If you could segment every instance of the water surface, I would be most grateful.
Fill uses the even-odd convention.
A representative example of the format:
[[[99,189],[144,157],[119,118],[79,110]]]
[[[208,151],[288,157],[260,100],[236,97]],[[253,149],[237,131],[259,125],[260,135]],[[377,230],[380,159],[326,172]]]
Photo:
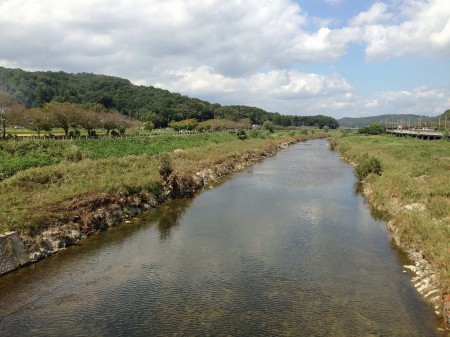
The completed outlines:
[[[324,139],[296,145],[233,177],[214,189],[205,191],[193,200],[179,200],[149,212],[133,223],[123,225],[85,241],[33,266],[11,273],[0,279],[0,336],[11,336],[238,336],[437,336],[436,322],[430,307],[424,303],[410,283],[410,275],[403,271],[404,258],[392,245],[384,222],[373,217],[361,197],[355,193],[355,181],[351,167],[341,161],[336,153],[328,151]]]

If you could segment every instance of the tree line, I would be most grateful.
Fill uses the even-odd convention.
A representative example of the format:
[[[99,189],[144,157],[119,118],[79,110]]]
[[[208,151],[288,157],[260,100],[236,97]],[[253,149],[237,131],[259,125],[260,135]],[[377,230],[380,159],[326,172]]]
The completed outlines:
[[[64,102],[65,103],[55,102],[45,103],[42,108],[38,107],[28,108],[21,104],[17,103],[11,95],[4,94],[0,94],[0,112],[1,132],[2,140],[6,139],[6,126],[19,126],[29,130],[34,131],[40,136],[43,131],[50,132],[55,128],[59,128],[63,129],[66,137],[79,135],[79,129],[84,129],[90,137],[96,136],[96,129],[100,128],[105,129],[107,134],[123,135],[128,127],[135,125],[142,124],[123,115],[114,109],[106,109],[100,105],[93,105],[85,106],[77,104]]]
[[[178,122],[183,120],[194,119],[200,122],[216,118],[223,118],[238,122],[247,118],[251,124],[261,125],[267,120],[281,126],[315,126],[321,128],[326,125],[331,128],[336,128],[339,124],[334,118],[323,116],[297,116],[268,112],[259,108],[240,105],[224,106],[179,94],[151,86],[134,85],[128,80],[112,76],[98,75],[87,73],[71,74],[63,72],[29,72],[19,69],[12,69],[0,67],[0,90],[11,94],[17,102],[28,108],[42,108],[47,103],[71,103],[84,106],[101,105],[104,109],[117,111],[121,114],[143,122],[152,122],[155,127],[167,127],[170,122]]]

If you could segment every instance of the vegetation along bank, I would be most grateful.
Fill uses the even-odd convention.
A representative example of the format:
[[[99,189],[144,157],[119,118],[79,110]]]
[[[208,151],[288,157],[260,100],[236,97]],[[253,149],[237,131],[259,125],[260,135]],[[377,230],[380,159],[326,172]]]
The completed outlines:
[[[416,274],[413,280],[416,287],[435,307],[436,313],[444,318],[448,326],[450,325],[450,144],[448,140],[429,141],[412,138],[399,138],[387,135],[365,136],[348,134],[330,140],[330,146],[340,152],[345,159],[354,164],[357,177],[362,180],[363,192],[366,198],[373,207],[387,214],[389,219],[388,226],[397,245],[407,252],[414,265],[406,266]]]
[[[295,142],[310,139],[327,137],[327,133],[310,131],[270,132],[253,130],[236,134],[228,132],[179,136],[169,135],[150,138],[96,139],[83,141],[19,140],[0,143],[1,170],[0,179],[0,233],[6,233],[0,236],[0,275],[25,264],[39,260],[79,241],[83,238],[106,229],[170,199],[192,196],[206,185],[210,185],[227,175],[240,170]]]

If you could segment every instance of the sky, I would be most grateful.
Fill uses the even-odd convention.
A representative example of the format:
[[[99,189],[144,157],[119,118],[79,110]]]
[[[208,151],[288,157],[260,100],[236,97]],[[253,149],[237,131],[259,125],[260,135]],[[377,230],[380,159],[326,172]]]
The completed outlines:
[[[239,104],[259,107],[268,111],[294,115],[312,115],[321,114],[337,118],[369,116],[396,113],[435,116],[450,108],[450,0],[392,0],[380,1],[358,0],[70,0],[0,0],[0,66],[35,71],[87,72],[123,77],[136,84],[154,86],[223,105]]]

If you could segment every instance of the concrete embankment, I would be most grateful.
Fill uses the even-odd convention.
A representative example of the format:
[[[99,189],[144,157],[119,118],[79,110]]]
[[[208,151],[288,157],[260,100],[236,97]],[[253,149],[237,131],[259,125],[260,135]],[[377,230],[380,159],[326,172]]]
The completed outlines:
[[[268,147],[263,150],[257,150],[246,153],[240,157],[230,156],[227,160],[215,164],[192,175],[186,175],[174,172],[164,181],[159,190],[153,193],[144,192],[134,195],[125,196],[102,193],[86,196],[79,196],[67,201],[63,205],[59,205],[59,209],[72,214],[67,221],[48,228],[43,228],[25,233],[11,232],[0,235],[0,275],[4,274],[31,263],[38,261],[55,253],[64,248],[77,244],[80,240],[117,225],[127,219],[136,216],[142,212],[158,206],[162,203],[176,198],[191,197],[206,186],[213,184],[226,176],[250,166],[266,157],[274,155],[278,150],[284,149],[296,142],[294,141],[282,143],[272,147]]]

